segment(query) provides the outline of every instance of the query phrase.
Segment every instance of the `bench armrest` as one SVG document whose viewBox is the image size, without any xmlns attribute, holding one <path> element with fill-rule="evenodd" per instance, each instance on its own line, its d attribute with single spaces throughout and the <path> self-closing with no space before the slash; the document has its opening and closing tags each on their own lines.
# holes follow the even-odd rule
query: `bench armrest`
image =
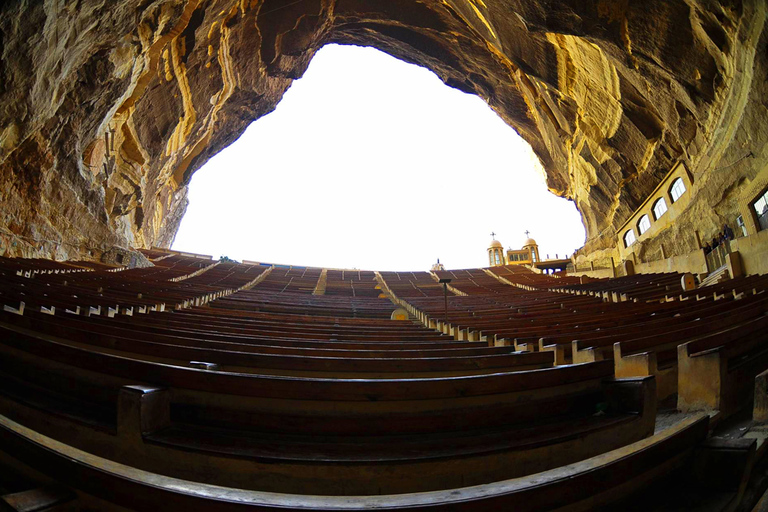
<svg viewBox="0 0 768 512">
<path fill-rule="evenodd" d="M 655 424 L 656 409 L 657 405 L 656 396 L 656 381 L 654 376 L 612 379 L 607 380 L 604 387 L 606 399 L 610 411 L 625 413 L 634 413 L 651 419 L 651 423 Z"/>
</svg>

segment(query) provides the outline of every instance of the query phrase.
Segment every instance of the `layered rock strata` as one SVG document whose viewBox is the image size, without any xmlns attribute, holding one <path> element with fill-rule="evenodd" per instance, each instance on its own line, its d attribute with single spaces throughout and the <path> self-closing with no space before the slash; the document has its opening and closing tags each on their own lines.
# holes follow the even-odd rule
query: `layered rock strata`
<svg viewBox="0 0 768 512">
<path fill-rule="evenodd" d="M 448 85 L 480 96 L 531 145 L 544 166 L 551 191 L 576 202 L 588 232 L 585 253 L 598 254 L 616 245 L 616 231 L 677 161 L 684 162 L 697 181 L 697 201 L 676 228 L 658 238 L 668 255 L 691 249 L 690 225 L 717 226 L 734 219 L 736 196 L 766 162 L 766 4 L 759 0 L 386 0 L 98 0 L 27 2 L 12 0 L 0 6 L 0 255 L 95 257 L 114 246 L 130 247 L 169 246 L 187 205 L 186 187 L 193 172 L 242 133 L 249 123 L 272 110 L 293 80 L 301 76 L 315 52 L 326 43 L 369 45 L 432 70 Z"/>
</svg>

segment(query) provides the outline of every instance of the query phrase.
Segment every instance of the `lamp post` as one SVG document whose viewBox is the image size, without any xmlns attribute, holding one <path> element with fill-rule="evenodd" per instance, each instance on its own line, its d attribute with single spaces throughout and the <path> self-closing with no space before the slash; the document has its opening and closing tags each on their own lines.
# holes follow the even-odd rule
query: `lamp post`
<svg viewBox="0 0 768 512">
<path fill-rule="evenodd" d="M 445 310 L 444 308 L 445 313 L 444 317 L 445 319 L 445 323 L 448 324 L 448 314 L 447 285 L 453 280 L 449 278 L 439 278 L 439 283 L 443 284 L 444 292 L 444 302 Z"/>
</svg>

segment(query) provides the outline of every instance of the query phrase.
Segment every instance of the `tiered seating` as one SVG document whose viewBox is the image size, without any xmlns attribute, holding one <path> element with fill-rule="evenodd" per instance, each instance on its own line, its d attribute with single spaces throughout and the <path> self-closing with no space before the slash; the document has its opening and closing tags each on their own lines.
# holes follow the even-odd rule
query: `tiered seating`
<svg viewBox="0 0 768 512">
<path fill-rule="evenodd" d="M 506 290 L 487 286 L 484 294 L 476 271 L 455 271 L 450 274 L 457 282 L 456 286 L 469 296 L 449 296 L 448 327 L 443 321 L 445 304 L 439 297 L 431 298 L 414 296 L 404 299 L 407 305 L 422 313 L 421 319 L 458 339 L 485 339 L 492 345 L 513 345 L 519 350 L 554 351 L 556 365 L 615 359 L 615 372 L 618 377 L 655 376 L 660 400 L 676 394 L 680 386 L 680 407 L 686 410 L 718 409 L 723 417 L 742 406 L 751 394 L 743 391 L 749 388 L 758 368 L 766 368 L 758 353 L 764 346 L 762 338 L 754 335 L 768 311 L 765 276 L 756 276 L 724 282 L 701 291 L 682 292 L 679 274 L 654 275 L 569 285 L 555 289 L 551 283 L 563 280 L 512 267 L 488 269 L 509 283 Z M 728 353 L 719 365 L 744 368 L 748 365 L 738 363 L 740 357 L 752 363 L 753 368 L 748 371 L 724 373 L 730 384 L 723 378 L 706 377 L 711 389 L 703 399 L 698 377 L 689 377 L 694 368 L 704 368 L 706 359 L 686 355 L 684 368 L 678 372 L 678 360 L 683 361 L 683 353 L 677 350 L 684 345 L 695 354 L 707 343 L 730 343 L 730 339 L 737 342 L 726 350 L 724 345 L 719 349 Z M 732 407 L 721 404 L 722 394 L 730 395 Z M 607 302 L 608 294 L 620 294 Z M 483 335 L 473 337 L 470 330 Z M 705 336 L 707 341 L 695 342 Z"/>
<path fill-rule="evenodd" d="M 311 315 L 389 319 L 394 308 L 389 300 L 379 297 L 381 292 L 372 272 L 327 270 L 325 292 L 321 295 L 314 295 L 313 292 L 321 275 L 322 269 L 300 269 L 275 267 L 269 273 L 254 289 L 218 302 L 213 307 L 231 310 L 241 310 L 291 314 L 296 312 L 298 307 L 303 312 Z M 341 280 L 342 276 L 348 279 Z"/>
<path fill-rule="evenodd" d="M 761 293 L 768 288 L 768 275 L 753 275 L 728 280 L 712 285 L 704 287 L 701 286 L 694 290 L 683 292 L 679 292 L 668 294 L 666 300 L 687 300 L 692 299 L 701 300 L 707 298 L 713 298 L 716 300 L 733 297 L 738 299 L 750 295 Z"/>
<path fill-rule="evenodd" d="M 679 392 L 678 407 L 683 411 L 707 409 L 718 410 L 723 417 L 732 414 L 751 402 L 756 376 L 768 368 L 768 317 L 767 310 L 764 306 L 759 313 L 748 318 L 743 314 L 737 322 L 732 317 L 715 328 L 700 333 L 697 337 L 678 346 L 677 353 L 679 364 Z"/>
<path fill-rule="evenodd" d="M 417 297 L 442 297 L 444 292 L 443 287 L 429 272 L 380 272 L 380 274 L 388 286 L 395 295 L 402 298 Z M 450 292 L 452 296 L 454 292 Z"/>
<path fill-rule="evenodd" d="M 610 363 L 553 368 L 551 354 L 518 354 L 505 347 L 487 347 L 480 343 L 461 343 L 414 324 L 383 319 L 379 312 L 390 312 L 395 306 L 381 298 L 311 295 L 310 290 L 257 290 L 270 282 L 269 275 L 253 287 L 193 309 L 111 317 L 2 313 L 2 409 L 66 443 L 152 471 L 185 478 L 203 478 L 196 468 L 168 463 L 181 457 L 193 457 L 206 467 L 216 467 L 218 483 L 281 492 L 361 494 L 412 492 L 488 482 L 552 468 L 641 439 L 653 431 L 654 413 L 652 381 L 612 384 Z M 250 279 L 248 266 L 221 264 L 176 283 L 197 282 L 198 286 L 240 286 Z M 138 425 L 155 425 L 146 432 L 132 430 L 131 414 L 139 414 Z M 381 304 L 363 312 L 357 310 L 359 301 Z M 167 278 L 174 258 L 166 258 L 167 267 L 155 271 Z M 461 474 L 454 470 L 456 457 L 467 463 Z M 593 416 L 603 402 L 610 404 L 603 416 Z M 635 397 L 615 403 L 612 397 L 623 395 Z M 556 454 L 544 446 L 561 446 Z M 158 281 L 148 280 L 148 293 Z M 141 269 L 142 279 L 154 275 Z M 130 278 L 124 287 L 134 292 Z M 113 275 L 128 276 L 133 270 Z"/>
<path fill-rule="evenodd" d="M 56 479 L 80 490 L 79 498 L 87 509 L 99 509 L 108 501 L 136 510 L 151 510 L 162 502 L 164 510 L 175 511 L 203 510 L 216 511 L 253 510 L 257 511 L 278 510 L 287 506 L 295 510 L 315 511 L 384 509 L 405 511 L 426 510 L 487 511 L 512 509 L 523 511 L 562 510 L 587 511 L 602 507 L 620 507 L 625 511 L 630 503 L 643 503 L 646 511 L 648 488 L 653 482 L 692 473 L 692 456 L 707 434 L 707 417 L 694 417 L 656 436 L 580 463 L 535 475 L 462 489 L 393 495 L 344 497 L 298 494 L 282 495 L 202 484 L 193 481 L 176 479 L 138 469 L 115 464 L 108 460 L 78 451 L 8 420 L 0 422 L 0 448 L 32 463 Z M 716 497 L 721 499 L 723 485 L 700 485 L 692 490 L 699 502 L 713 505 Z M 675 494 L 652 492 L 653 501 L 661 510 Z M 682 486 L 678 483 L 675 490 L 679 493 Z"/>
<path fill-rule="evenodd" d="M 114 272 L 103 268 L 88 272 L 48 274 L 45 279 L 35 278 L 35 274 L 19 273 L 17 264 L 0 265 L 0 277 L 3 283 L 0 298 L 6 310 L 18 310 L 23 307 L 54 314 L 57 310 L 77 314 L 107 314 L 144 312 L 199 304 L 232 291 L 256 279 L 265 267 L 225 263 L 221 264 L 182 256 L 172 255 L 160 259 L 155 267 L 133 269 L 129 272 Z"/>
<path fill-rule="evenodd" d="M 245 265 L 229 262 L 223 262 L 214 266 L 208 267 L 206 271 L 198 275 L 186 279 L 187 284 L 193 284 L 197 286 L 207 286 L 220 289 L 237 289 L 247 285 L 260 275 L 266 268 L 259 266 Z"/>
<path fill-rule="evenodd" d="M 88 272 L 94 270 L 107 270 L 116 268 L 108 265 L 92 262 L 81 262 L 77 261 L 65 262 L 59 262 L 50 260 L 38 259 L 15 259 L 0 257 L 0 266 L 5 271 L 10 270 L 14 271 L 16 275 L 29 278 L 37 274 L 52 274 L 65 273 Z"/>
<path fill-rule="evenodd" d="M 233 498 L 256 510 L 285 507 L 325 510 L 369 506 L 404 510 L 449 506 L 469 510 L 492 510 L 513 506 L 541 510 L 570 506 L 584 510 L 626 498 L 626 492 L 644 490 L 656 478 L 690 470 L 694 446 L 699 454 L 708 429 L 707 418 L 692 418 L 653 438 L 659 373 L 617 380 L 614 376 L 619 365 L 645 351 L 665 357 L 696 328 L 722 327 L 721 332 L 695 337 L 678 349 L 702 361 L 717 351 L 720 363 L 711 363 L 732 376 L 718 405 L 726 413 L 737 408 L 752 370 L 765 367 L 766 295 L 739 282 L 740 291 L 718 299 L 606 303 L 602 298 L 546 290 L 554 278 L 515 269 L 500 280 L 481 268 L 444 274 L 462 295 L 450 295 L 450 322 L 483 332 L 486 340 L 467 341 L 417 323 L 389 319 L 396 305 L 379 294 L 388 290 L 423 316 L 445 313 L 441 286 L 427 273 L 381 273 L 381 285 L 373 273 L 213 262 L 179 255 L 153 255 L 158 265 L 148 269 L 37 274 L 32 278 L 4 272 L 0 297 L 49 298 L 42 288 L 68 291 L 54 296 L 71 309 L 84 296 L 87 305 L 97 298 L 121 305 L 115 315 L 47 313 L 36 308 L 0 311 L 0 449 L 38 471 L 78 490 L 77 497 L 87 507 L 105 500 L 144 510 L 163 500 L 164 509 L 230 510 Z M 179 308 L 148 308 L 126 315 L 128 305 L 174 301 L 202 294 L 212 298 Z M 576 364 L 553 365 L 564 360 L 568 347 Z M 325 294 L 318 293 L 320 276 L 327 277 Z M 56 499 L 72 500 L 72 492 Z"/>
<path fill-rule="evenodd" d="M 306 314 L 328 316 L 389 319 L 393 310 L 393 306 L 388 300 L 379 298 L 323 295 L 317 296 L 307 293 L 276 293 L 262 290 L 261 285 L 246 292 L 237 293 L 237 296 L 216 302 L 212 307 L 231 310 L 242 310 L 292 314 L 296 312 L 297 308 L 303 308 Z"/>
<path fill-rule="evenodd" d="M 469 295 L 483 295 L 508 292 L 509 287 L 481 269 L 470 269 L 466 270 L 446 271 L 438 271 L 434 273 L 441 279 L 451 279 L 451 286 Z"/>
<path fill-rule="evenodd" d="M 168 315 L 148 315 L 130 319 L 117 317 L 115 321 L 83 320 L 72 316 L 57 318 L 27 312 L 24 316 L 5 315 L 7 323 L 94 346 L 109 348 L 135 354 L 154 355 L 174 364 L 188 365 L 189 361 L 203 361 L 215 364 L 224 370 L 247 372 L 280 372 L 295 375 L 329 375 L 394 377 L 454 375 L 486 373 L 507 369 L 528 369 L 552 366 L 552 354 L 516 354 L 505 348 L 488 348 L 479 343 L 457 345 L 434 333 L 413 325 L 392 329 L 369 324 L 344 326 L 327 324 L 328 330 L 321 325 L 302 331 L 298 324 L 292 328 L 282 323 L 248 318 L 247 322 L 229 323 L 209 321 L 207 315 L 176 314 L 180 319 L 173 321 L 159 321 L 157 317 Z M 209 332 L 213 326 L 218 330 L 215 334 Z"/>
<path fill-rule="evenodd" d="M 672 290 L 679 290 L 682 277 L 680 273 L 660 273 L 658 274 L 639 274 L 609 279 L 599 279 L 580 284 L 569 284 L 558 287 L 558 291 L 574 293 L 585 293 L 602 297 L 606 300 L 611 300 L 615 302 L 627 300 L 644 301 L 665 300 Z"/>
<path fill-rule="evenodd" d="M 315 288 L 322 271 L 320 268 L 296 267 L 274 267 L 269 274 L 260 285 L 260 290 L 282 293 L 287 292 L 311 294 Z"/>
<path fill-rule="evenodd" d="M 152 418 L 171 418 L 144 437 L 152 444 L 143 444 L 141 461 L 126 453 L 127 462 L 149 470 L 189 478 L 168 460 L 181 456 L 176 451 L 197 453 L 203 465 L 216 467 L 218 482 L 245 486 L 245 479 L 257 482 L 262 490 L 284 492 L 391 493 L 436 489 L 448 482 L 453 485 L 481 483 L 518 475 L 515 471 L 539 471 L 571 462 L 641 439 L 652 432 L 654 419 L 652 381 L 638 381 L 638 390 L 611 391 L 605 386 L 622 388 L 631 384 L 602 382 L 613 373 L 610 363 L 517 372 L 499 372 L 461 377 L 409 379 L 356 379 L 296 377 L 201 370 L 174 365 L 150 356 L 114 354 L 111 349 L 46 338 L 7 326 L 2 332 L 4 390 L 33 425 L 51 435 L 70 432 L 74 421 L 91 426 L 86 440 L 76 436 L 61 440 L 99 454 L 121 451 L 103 432 L 122 432 L 121 412 L 136 395 L 160 393 L 166 398 L 147 399 L 145 416 L 138 424 L 149 424 Z M 610 406 L 607 415 L 594 417 L 597 405 L 622 394 L 637 398 Z M 467 474 L 457 474 L 452 468 L 457 456 L 465 460 Z M 555 454 L 542 457 L 541 443 L 563 447 Z M 124 388 L 132 379 L 134 383 L 152 383 L 154 388 Z M 231 457 L 248 458 L 248 469 L 231 463 Z M 42 405 L 48 413 L 40 416 L 28 407 Z M 281 473 L 289 460 L 291 479 Z M 58 421 L 49 418 L 50 411 L 57 411 Z M 45 424 L 48 420 L 56 426 L 52 432 Z M 70 384 L 62 389 L 63 379 L 70 379 Z M 83 381 L 71 375 L 88 375 Z M 116 410 L 118 423 L 111 422 Z"/>
<path fill-rule="evenodd" d="M 356 297 L 378 297 L 381 293 L 375 278 L 375 273 L 371 271 L 347 270 L 328 270 L 325 294 Z"/>
<path fill-rule="evenodd" d="M 606 331 L 603 336 L 584 341 L 578 340 L 573 342 L 574 359 L 580 362 L 614 357 L 617 376 L 656 375 L 659 382 L 660 399 L 678 392 L 678 346 L 712 333 L 719 337 L 744 323 L 763 317 L 768 310 L 768 295 L 743 300 L 717 301 L 704 301 L 692 304 L 690 308 L 680 308 L 675 316 L 646 322 L 641 331 L 630 326 L 613 332 Z"/>
<path fill-rule="evenodd" d="M 583 321 L 584 315 L 595 311 L 582 311 L 586 308 L 603 308 L 602 301 L 594 298 L 569 296 L 547 291 L 529 291 L 503 282 L 482 271 L 455 271 L 445 276 L 454 276 L 457 281 L 456 287 L 467 296 L 449 296 L 449 322 L 458 333 L 457 339 L 466 339 L 462 333 L 467 330 L 478 331 L 498 342 L 503 339 L 508 343 L 517 338 L 516 348 L 529 349 L 554 327 L 561 325 L 566 329 Z M 405 302 L 432 318 L 442 320 L 445 315 L 445 303 L 441 297 L 408 297 Z M 541 276 L 549 280 L 554 278 Z"/>
<path fill-rule="evenodd" d="M 503 266 L 488 268 L 489 271 L 499 277 L 504 281 L 508 281 L 512 284 L 526 288 L 549 289 L 555 287 L 559 287 L 580 282 L 579 277 L 559 276 L 555 276 L 544 274 L 539 274 L 524 266 L 518 265 Z"/>
<path fill-rule="evenodd" d="M 139 251 L 152 261 L 156 261 L 161 259 L 178 253 L 175 252 L 157 248 L 151 248 L 149 249 L 140 249 Z"/>
</svg>

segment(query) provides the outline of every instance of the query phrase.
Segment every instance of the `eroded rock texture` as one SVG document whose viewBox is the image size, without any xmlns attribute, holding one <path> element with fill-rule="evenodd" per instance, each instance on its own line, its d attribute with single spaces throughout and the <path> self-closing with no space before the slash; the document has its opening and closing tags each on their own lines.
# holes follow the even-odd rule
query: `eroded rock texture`
<svg viewBox="0 0 768 512">
<path fill-rule="evenodd" d="M 430 68 L 449 85 L 480 96 L 531 144 L 546 168 L 550 190 L 575 201 L 584 218 L 589 240 L 585 251 L 595 253 L 615 245 L 615 232 L 676 161 L 684 161 L 697 180 L 713 182 L 687 220 L 717 226 L 734 213 L 732 194 L 766 161 L 766 4 L 758 0 L 170 0 L 55 0 L 26 2 L 9 0 L 0 9 L 0 254 L 83 257 L 113 246 L 169 246 L 186 206 L 186 187 L 192 173 L 214 154 L 235 140 L 249 123 L 273 109 L 293 79 L 300 77 L 317 49 L 328 42 L 374 46 L 397 57 Z M 667 254 L 690 249 L 690 237 L 667 234 Z"/>
</svg>

